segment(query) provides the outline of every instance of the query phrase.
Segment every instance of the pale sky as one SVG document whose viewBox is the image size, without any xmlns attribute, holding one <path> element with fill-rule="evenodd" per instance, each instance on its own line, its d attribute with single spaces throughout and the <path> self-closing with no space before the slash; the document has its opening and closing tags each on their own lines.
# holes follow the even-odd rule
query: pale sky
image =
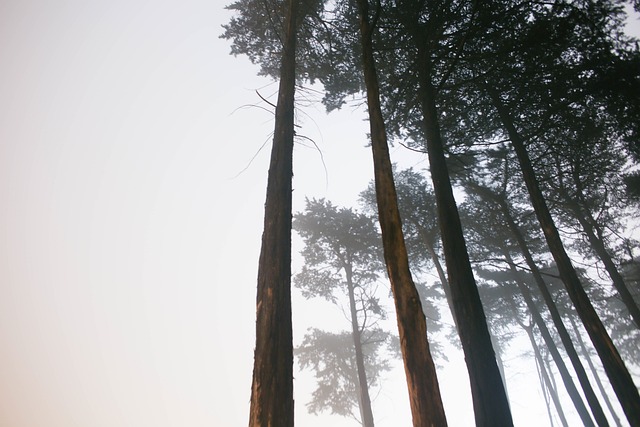
<svg viewBox="0 0 640 427">
<path fill-rule="evenodd" d="M 222 24 L 230 18 L 222 0 L 149 1 L 97 0 L 22 1 L 0 1 L 0 309 L 0 427 L 233 427 L 247 424 L 254 340 L 255 290 L 272 115 L 251 105 L 260 103 L 255 90 L 269 97 L 277 88 L 269 79 L 255 77 L 257 69 L 245 59 L 229 56 L 229 41 L 219 39 Z M 366 146 L 364 108 L 351 108 L 326 118 L 319 104 L 302 105 L 298 115 L 302 133 L 314 139 L 323 151 L 327 175 L 316 149 L 298 146 L 295 153 L 294 209 L 302 210 L 305 195 L 327 198 L 340 205 L 350 205 L 372 177 L 370 153 Z M 546 419 L 532 361 L 508 374 L 518 425 L 541 425 Z M 402 367 L 391 372 L 373 407 L 377 426 L 411 425 Z M 472 418 L 464 368 L 457 353 L 440 378 L 451 427 L 472 425 Z M 298 345 L 307 327 L 341 315 L 336 309 L 294 295 L 294 334 Z M 314 385 L 310 373 L 296 373 L 296 423 L 301 426 L 354 425 L 340 418 L 307 416 L 304 406 Z M 393 157 L 409 166 L 426 167 L 425 159 L 395 148 Z"/>
</svg>

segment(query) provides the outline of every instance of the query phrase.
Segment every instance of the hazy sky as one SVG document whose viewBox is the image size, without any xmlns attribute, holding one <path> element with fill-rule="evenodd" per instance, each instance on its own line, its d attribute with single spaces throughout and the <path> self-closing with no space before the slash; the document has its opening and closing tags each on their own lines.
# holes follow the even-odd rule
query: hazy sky
<svg viewBox="0 0 640 427">
<path fill-rule="evenodd" d="M 255 77 L 256 69 L 244 58 L 230 57 L 228 41 L 218 39 L 222 24 L 229 19 L 222 0 L 0 1 L 0 307 L 0 427 L 102 427 L 239 426 L 247 423 L 254 339 L 256 276 L 272 115 L 251 105 L 260 103 L 255 90 L 271 96 L 277 88 L 267 79 Z M 294 191 L 296 211 L 303 208 L 305 195 L 326 197 L 338 204 L 350 204 L 371 178 L 371 162 L 364 135 L 363 109 L 349 109 L 326 119 L 320 105 L 308 104 L 297 114 L 304 134 L 314 139 L 322 149 L 328 174 L 316 149 L 297 146 Z M 394 370 L 374 407 L 378 426 L 409 425 L 410 418 L 402 369 Z M 441 380 L 451 425 L 467 426 L 472 422 L 464 369 L 454 354 Z M 298 298 L 294 307 L 296 344 L 307 327 L 339 313 L 335 309 Z M 306 415 L 304 405 L 313 386 L 309 373 L 296 374 L 297 425 L 327 425 L 327 420 Z M 538 426 L 545 415 L 542 405 L 515 399 L 513 414 Z M 514 390 L 536 389 L 537 383 L 523 383 L 516 372 L 512 376 Z M 425 167 L 425 159 L 411 156 L 406 164 Z M 536 372 L 533 364 L 521 368 L 523 374 Z M 395 148 L 396 160 L 407 154 Z"/>
</svg>

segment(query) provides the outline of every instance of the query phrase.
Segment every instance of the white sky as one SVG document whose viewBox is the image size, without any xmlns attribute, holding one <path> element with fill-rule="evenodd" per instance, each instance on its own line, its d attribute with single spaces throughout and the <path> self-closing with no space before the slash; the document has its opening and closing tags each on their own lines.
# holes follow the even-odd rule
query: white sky
<svg viewBox="0 0 640 427">
<path fill-rule="evenodd" d="M 256 70 L 246 59 L 229 56 L 229 42 L 217 38 L 229 16 L 220 0 L 151 1 L 7 0 L 0 2 L 0 356 L 0 427 L 103 427 L 238 426 L 247 424 L 254 337 L 256 278 L 272 117 L 259 108 L 240 108 L 259 101 L 253 90 L 270 96 L 277 86 L 255 76 Z M 298 147 L 295 154 L 295 209 L 302 210 L 305 195 L 328 198 L 338 204 L 350 205 L 371 178 L 371 162 L 364 135 L 363 108 L 325 117 L 319 104 L 300 111 L 301 132 L 315 139 L 323 151 L 328 177 L 315 149 Z M 453 362 L 440 376 L 451 426 L 467 426 L 473 423 L 464 370 L 457 355 L 451 356 Z M 393 370 L 373 408 L 378 427 L 411 424 L 402 369 Z M 546 423 L 544 408 L 530 400 L 538 385 L 521 379 L 535 370 L 533 363 L 510 373 L 518 425 Z M 295 297 L 295 343 L 299 343 L 306 328 L 337 314 L 337 310 Z M 314 385 L 310 374 L 296 373 L 297 426 L 344 425 L 342 419 L 307 416 L 304 406 Z M 407 157 L 407 165 L 425 166 L 424 158 Z M 266 140 L 268 144 L 245 170 Z M 407 155 L 395 148 L 396 159 Z"/>
</svg>

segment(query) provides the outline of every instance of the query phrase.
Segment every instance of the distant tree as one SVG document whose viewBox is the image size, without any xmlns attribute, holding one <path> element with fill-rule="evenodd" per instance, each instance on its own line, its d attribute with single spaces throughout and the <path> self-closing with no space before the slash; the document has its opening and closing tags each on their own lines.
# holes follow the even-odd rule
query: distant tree
<svg viewBox="0 0 640 427">
<path fill-rule="evenodd" d="M 352 418 L 364 426 L 364 403 L 362 398 L 361 385 L 358 373 L 358 362 L 352 332 L 335 333 L 313 328 L 305 335 L 303 343 L 294 350 L 301 368 L 313 370 L 317 379 L 317 387 L 312 395 L 312 400 L 306 405 L 310 413 L 317 414 L 328 409 L 334 414 Z M 389 363 L 380 353 L 384 350 L 385 344 L 389 344 L 390 334 L 378 328 L 369 328 L 360 335 L 362 347 L 361 355 L 366 374 L 367 386 L 370 391 L 379 384 L 379 380 L 382 374 L 390 369 Z"/>
<path fill-rule="evenodd" d="M 314 413 L 326 409 L 343 416 L 353 415 L 353 406 L 359 408 L 359 421 L 366 427 L 374 426 L 369 387 L 376 383 L 381 372 L 388 369 L 386 361 L 378 357 L 378 348 L 391 337 L 377 326 L 378 321 L 386 316 L 376 293 L 378 276 L 384 272 L 380 249 L 380 239 L 374 220 L 370 217 L 347 208 L 338 208 L 323 199 L 307 199 L 305 212 L 295 215 L 293 226 L 306 244 L 301 252 L 306 263 L 294 279 L 294 283 L 306 298 L 321 297 L 337 305 L 341 304 L 343 296 L 347 298 L 349 308 L 344 311 L 352 326 L 349 333 L 336 334 L 314 329 L 306 335 L 302 346 L 298 349 L 299 361 L 302 367 L 313 366 L 319 381 L 312 400 L 308 405 L 309 410 Z M 342 348 L 349 337 L 351 342 L 347 349 Z"/>
<path fill-rule="evenodd" d="M 640 329 L 640 307 L 633 297 L 619 269 L 613 252 L 609 246 L 609 242 L 615 242 L 622 227 L 620 216 L 628 201 L 615 195 L 623 188 L 622 180 L 625 163 L 623 150 L 607 139 L 606 135 L 599 135 L 605 130 L 589 128 L 573 129 L 577 137 L 555 157 L 553 172 L 556 178 L 547 184 L 552 188 L 556 210 L 564 221 L 571 224 L 577 222 L 577 228 L 585 236 L 588 250 L 580 251 L 587 256 L 595 253 L 603 265 L 616 291 L 636 326 Z"/>
</svg>

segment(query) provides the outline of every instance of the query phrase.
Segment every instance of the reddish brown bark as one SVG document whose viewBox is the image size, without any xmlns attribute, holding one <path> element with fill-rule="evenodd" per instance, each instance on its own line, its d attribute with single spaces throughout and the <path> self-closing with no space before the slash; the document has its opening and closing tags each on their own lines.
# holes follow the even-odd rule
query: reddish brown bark
<svg viewBox="0 0 640 427">
<path fill-rule="evenodd" d="M 406 375 L 414 427 L 445 427 L 447 423 L 441 399 L 435 368 L 427 340 L 426 322 L 418 293 L 410 273 L 407 254 L 397 202 L 397 198 L 388 147 L 386 131 L 380 105 L 379 87 L 372 45 L 372 34 L 375 28 L 369 20 L 368 0 L 357 0 L 360 18 L 360 29 L 363 54 L 363 68 L 366 88 L 374 166 L 375 181 L 378 212 L 383 241 L 384 255 L 395 303 L 400 340 Z"/>
<path fill-rule="evenodd" d="M 275 127 L 268 178 L 264 225 L 258 273 L 256 337 L 249 423 L 249 427 L 290 427 L 294 426 L 292 324 L 291 313 L 291 255 L 292 161 L 294 129 L 296 18 L 299 0 L 289 0 L 286 20 L 287 26 L 283 49 L 279 91 L 275 120 Z"/>
</svg>

